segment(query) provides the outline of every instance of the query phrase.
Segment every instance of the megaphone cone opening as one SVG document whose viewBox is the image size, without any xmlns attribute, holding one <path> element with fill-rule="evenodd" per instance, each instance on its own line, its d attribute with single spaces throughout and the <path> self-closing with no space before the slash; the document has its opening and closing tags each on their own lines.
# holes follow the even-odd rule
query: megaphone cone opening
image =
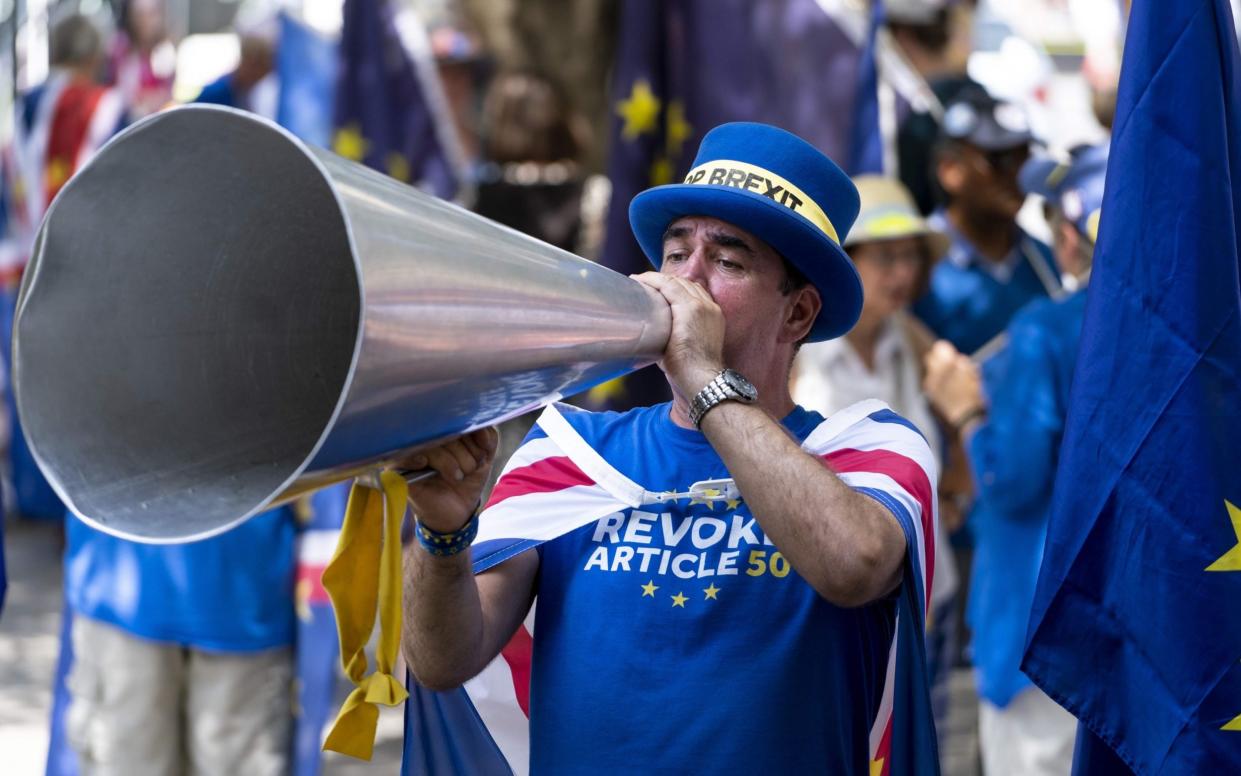
<svg viewBox="0 0 1241 776">
<path fill-rule="evenodd" d="M 348 379 L 360 328 L 360 283 L 343 216 L 331 185 L 306 149 L 273 125 L 226 111 L 195 110 L 164 113 L 130 129 L 110 144 L 66 186 L 48 213 L 15 319 L 14 384 L 20 415 L 33 451 L 53 485 L 74 511 L 106 531 L 152 541 L 215 534 L 264 505 L 305 465 L 332 420 Z"/>
</svg>

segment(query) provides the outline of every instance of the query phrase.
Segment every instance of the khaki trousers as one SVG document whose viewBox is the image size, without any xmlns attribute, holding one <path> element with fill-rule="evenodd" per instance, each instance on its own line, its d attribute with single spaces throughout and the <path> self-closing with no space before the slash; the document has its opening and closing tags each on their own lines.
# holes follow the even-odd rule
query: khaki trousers
<svg viewBox="0 0 1241 776">
<path fill-rule="evenodd" d="M 82 776 L 279 776 L 289 772 L 291 752 L 293 656 L 289 647 L 253 653 L 214 653 L 140 639 L 109 625 L 77 616 L 72 627 L 74 662 L 67 684 L 72 699 L 66 724 L 69 739 L 78 756 Z"/>
</svg>

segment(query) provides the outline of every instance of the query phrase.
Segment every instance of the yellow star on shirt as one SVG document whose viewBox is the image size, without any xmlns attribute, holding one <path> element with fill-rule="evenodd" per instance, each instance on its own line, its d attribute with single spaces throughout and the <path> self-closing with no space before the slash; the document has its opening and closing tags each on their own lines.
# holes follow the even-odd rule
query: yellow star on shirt
<svg viewBox="0 0 1241 776">
<path fill-rule="evenodd" d="M 727 509 L 731 510 L 735 510 L 739 505 L 742 501 L 739 499 L 727 499 L 725 503 L 726 503 Z"/>
<path fill-rule="evenodd" d="M 629 97 L 617 104 L 616 112 L 624 121 L 622 135 L 623 139 L 633 140 L 645 133 L 654 131 L 657 126 L 661 103 L 652 91 L 649 81 L 640 78 L 634 84 Z"/>
<path fill-rule="evenodd" d="M 359 126 L 355 123 L 343 126 L 336 133 L 333 144 L 333 149 L 338 155 L 351 160 L 360 162 L 365 156 L 368 148 L 368 143 L 362 135 Z"/>
<path fill-rule="evenodd" d="M 1225 503 L 1238 544 L 1206 568 L 1206 571 L 1241 571 L 1241 510 L 1237 506 L 1226 500 Z"/>
<path fill-rule="evenodd" d="M 680 591 L 677 595 L 671 596 L 673 603 L 673 607 L 679 607 L 684 608 L 684 605 L 688 598 L 684 596 Z"/>
<path fill-rule="evenodd" d="M 719 588 L 718 588 L 712 583 L 708 588 L 702 589 L 705 595 L 705 599 L 717 600 L 717 593 L 719 592 Z"/>
<path fill-rule="evenodd" d="M 648 580 L 647 584 L 640 587 L 643 591 L 643 597 L 650 597 L 654 598 L 654 592 L 660 588 L 657 586 L 653 585 L 653 580 Z"/>
<path fill-rule="evenodd" d="M 701 504 L 708 505 L 713 511 L 715 508 L 715 502 L 720 499 L 721 493 L 719 490 L 711 489 L 705 489 L 693 496 L 690 502 L 690 506 L 697 504 Z"/>
</svg>

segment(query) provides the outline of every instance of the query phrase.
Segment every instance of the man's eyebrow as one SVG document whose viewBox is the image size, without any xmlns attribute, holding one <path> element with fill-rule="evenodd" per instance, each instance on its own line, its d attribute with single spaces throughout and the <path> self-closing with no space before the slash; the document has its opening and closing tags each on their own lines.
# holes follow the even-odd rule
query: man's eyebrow
<svg viewBox="0 0 1241 776">
<path fill-rule="evenodd" d="M 726 232 L 715 230 L 711 230 L 707 232 L 707 240 L 718 246 L 723 247 L 734 248 L 742 250 L 751 255 L 755 252 L 752 246 L 745 240 L 735 235 Z"/>
<path fill-rule="evenodd" d="M 742 238 L 727 232 L 716 229 L 706 231 L 706 238 L 711 244 L 721 247 L 738 249 L 752 255 L 755 253 L 754 248 Z M 671 239 L 677 239 L 689 236 L 693 230 L 687 226 L 673 224 L 665 230 L 662 240 L 665 242 Z"/>
<path fill-rule="evenodd" d="M 686 226 L 679 226 L 674 224 L 669 226 L 665 231 L 662 237 L 663 242 L 669 239 L 682 238 L 687 236 L 691 233 L 691 229 Z"/>
</svg>

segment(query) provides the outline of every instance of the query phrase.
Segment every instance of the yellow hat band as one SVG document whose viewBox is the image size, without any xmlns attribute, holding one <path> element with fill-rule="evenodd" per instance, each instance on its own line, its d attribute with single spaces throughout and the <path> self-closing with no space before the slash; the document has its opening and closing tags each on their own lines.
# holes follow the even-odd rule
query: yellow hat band
<svg viewBox="0 0 1241 776">
<path fill-rule="evenodd" d="M 750 191 L 766 197 L 806 219 L 836 243 L 840 242 L 836 230 L 822 209 L 801 190 L 785 179 L 768 170 L 744 162 L 732 160 L 714 160 L 692 168 L 683 183 L 702 185 L 720 185 Z"/>
</svg>

